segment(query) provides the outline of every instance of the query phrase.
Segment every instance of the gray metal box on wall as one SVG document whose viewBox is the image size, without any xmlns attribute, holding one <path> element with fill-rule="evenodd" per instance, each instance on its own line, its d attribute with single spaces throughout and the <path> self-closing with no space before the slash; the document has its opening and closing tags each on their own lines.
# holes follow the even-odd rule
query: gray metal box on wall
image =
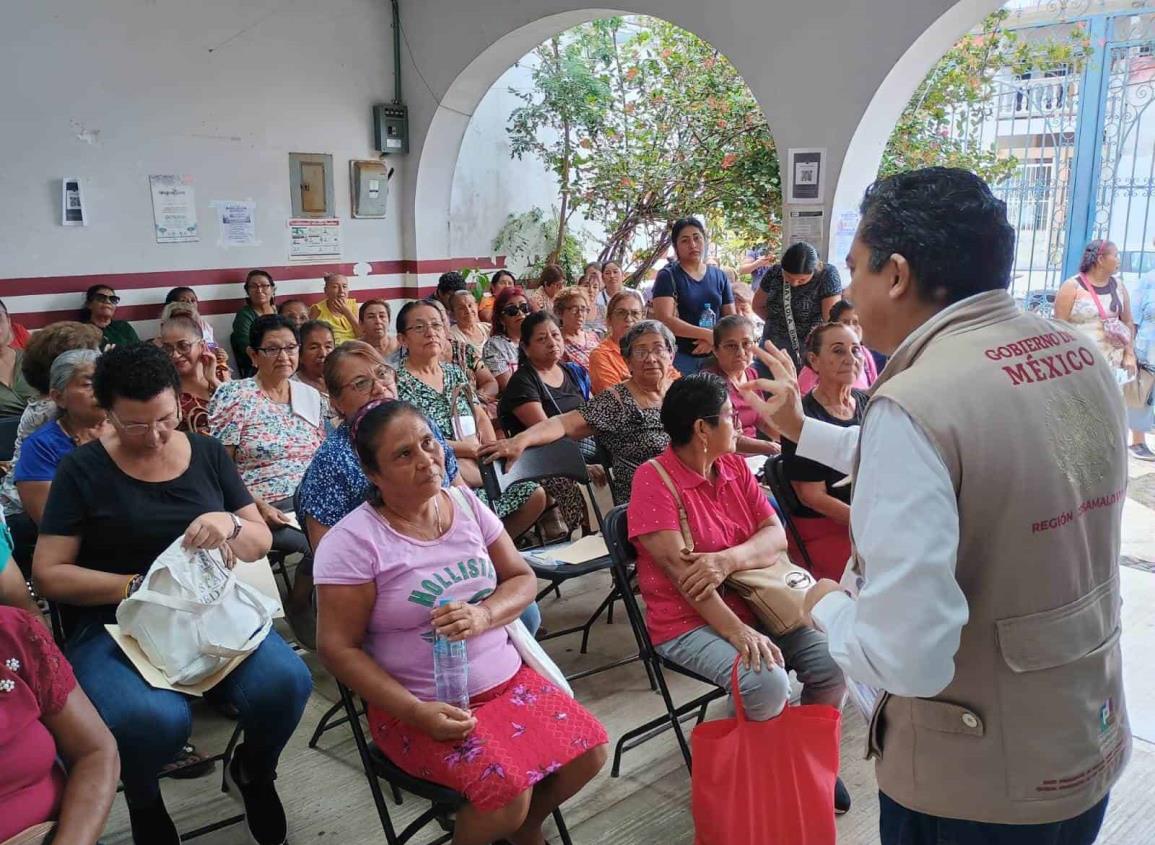
<svg viewBox="0 0 1155 845">
<path fill-rule="evenodd" d="M 407 106 L 399 104 L 380 104 L 374 106 L 374 138 L 377 151 L 386 154 L 403 154 L 409 152 L 408 113 Z"/>
<path fill-rule="evenodd" d="M 377 160 L 350 160 L 350 166 L 352 217 L 357 218 L 385 218 L 389 192 L 388 183 L 393 171 Z"/>
</svg>

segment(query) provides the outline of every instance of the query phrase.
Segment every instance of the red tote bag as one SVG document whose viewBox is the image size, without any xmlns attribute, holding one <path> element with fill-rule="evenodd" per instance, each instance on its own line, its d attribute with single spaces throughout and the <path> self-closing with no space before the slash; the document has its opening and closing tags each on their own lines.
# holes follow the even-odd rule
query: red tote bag
<svg viewBox="0 0 1155 845">
<path fill-rule="evenodd" d="M 696 727 L 692 734 L 692 811 L 695 824 L 695 845 L 835 845 L 837 835 L 834 814 L 834 788 L 839 767 L 840 711 L 827 705 L 787 706 L 780 716 L 768 721 L 747 721 L 738 687 L 738 660 L 731 675 L 735 718 L 708 721 Z"/>
</svg>

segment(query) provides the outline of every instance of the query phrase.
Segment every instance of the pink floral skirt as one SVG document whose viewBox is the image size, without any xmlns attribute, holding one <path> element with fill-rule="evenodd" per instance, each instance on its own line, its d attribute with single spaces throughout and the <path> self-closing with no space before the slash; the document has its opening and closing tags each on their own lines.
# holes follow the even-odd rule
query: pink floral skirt
<svg viewBox="0 0 1155 845">
<path fill-rule="evenodd" d="M 374 742 L 393 763 L 411 775 L 454 789 L 481 811 L 493 811 L 505 806 L 519 795 L 592 748 L 609 742 L 606 731 L 596 718 L 564 692 L 525 665 L 508 682 L 473 699 L 471 706 L 478 723 L 474 732 L 462 742 L 440 742 L 370 705 L 368 719 Z"/>
</svg>

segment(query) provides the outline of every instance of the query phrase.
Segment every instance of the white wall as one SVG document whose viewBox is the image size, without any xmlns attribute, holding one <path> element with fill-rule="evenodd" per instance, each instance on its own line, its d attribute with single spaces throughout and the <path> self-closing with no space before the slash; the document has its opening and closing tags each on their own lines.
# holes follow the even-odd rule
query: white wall
<svg viewBox="0 0 1155 845">
<path fill-rule="evenodd" d="M 370 106 L 391 99 L 393 90 L 389 4 L 380 0 L 328 0 L 324 3 L 142 0 L 45 0 L 35 3 L 5 2 L 0 38 L 0 196 L 0 293 L 15 313 L 76 308 L 91 275 L 288 265 L 289 151 L 333 154 L 337 213 L 344 223 L 344 262 L 402 260 L 401 244 L 402 188 L 407 158 L 390 161 L 397 169 L 386 220 L 350 220 L 348 159 L 374 157 Z M 188 174 L 195 184 L 201 242 L 163 246 L 154 242 L 149 174 Z M 209 202 L 222 199 L 255 199 L 260 246 L 228 249 L 219 246 Z M 60 226 L 59 178 L 82 177 L 90 225 L 81 229 Z M 154 286 L 120 289 L 125 305 L 157 303 L 180 278 L 161 274 Z M 319 293 L 318 272 L 280 286 L 279 294 L 301 289 Z M 374 288 L 402 282 L 403 274 L 359 279 L 354 286 Z M 236 286 L 202 288 L 202 299 L 237 297 Z M 42 288 L 11 280 L 42 276 L 79 278 L 46 280 Z"/>
</svg>

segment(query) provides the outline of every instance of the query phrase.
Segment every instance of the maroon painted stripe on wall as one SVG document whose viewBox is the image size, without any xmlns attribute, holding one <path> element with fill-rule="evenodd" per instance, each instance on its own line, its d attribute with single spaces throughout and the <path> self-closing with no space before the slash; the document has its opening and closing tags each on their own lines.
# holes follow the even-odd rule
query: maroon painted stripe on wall
<svg viewBox="0 0 1155 845">
<path fill-rule="evenodd" d="M 0 279 L 0 297 L 81 292 L 96 284 L 106 285 L 115 290 L 163 288 L 241 283 L 252 266 L 227 268 L 126 273 L 8 278 Z M 384 260 L 370 262 L 373 275 L 393 275 L 405 273 L 440 273 L 465 268 L 494 269 L 506 265 L 503 255 L 495 262 L 491 257 L 455 258 L 420 260 Z M 332 272 L 353 276 L 354 262 L 327 264 L 298 264 L 262 267 L 277 280 L 319 278 Z"/>
<path fill-rule="evenodd" d="M 377 288 L 352 291 L 354 297 L 360 305 L 370 299 L 384 299 L 390 301 L 408 299 L 429 295 L 433 290 L 432 285 L 420 289 L 403 287 Z M 15 320 L 31 330 L 38 329 L 57 321 L 79 319 L 80 308 L 39 312 L 12 312 Z M 158 304 L 137 304 L 117 307 L 115 319 L 133 321 L 159 319 L 162 305 Z M 208 300 L 199 303 L 198 310 L 202 316 L 234 314 L 244 306 L 244 299 L 239 297 L 234 299 Z M 284 295 L 278 300 L 300 299 L 311 305 L 322 299 L 322 295 Z"/>
</svg>

